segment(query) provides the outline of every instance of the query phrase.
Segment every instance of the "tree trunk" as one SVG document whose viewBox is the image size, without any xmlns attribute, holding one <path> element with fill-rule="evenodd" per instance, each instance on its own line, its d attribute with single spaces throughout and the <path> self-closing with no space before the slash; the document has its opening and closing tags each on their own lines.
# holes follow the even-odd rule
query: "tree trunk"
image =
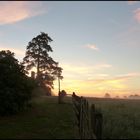
<svg viewBox="0 0 140 140">
<path fill-rule="evenodd" d="M 39 73 L 40 73 L 39 69 L 39 65 L 40 59 L 39 60 L 40 54 L 40 47 L 38 48 L 38 52 L 37 65 L 37 79 L 39 79 Z"/>
<path fill-rule="evenodd" d="M 58 93 L 60 93 L 60 78 L 58 76 Z"/>
<path fill-rule="evenodd" d="M 37 79 L 39 76 L 39 58 L 38 56 L 37 65 Z"/>
</svg>

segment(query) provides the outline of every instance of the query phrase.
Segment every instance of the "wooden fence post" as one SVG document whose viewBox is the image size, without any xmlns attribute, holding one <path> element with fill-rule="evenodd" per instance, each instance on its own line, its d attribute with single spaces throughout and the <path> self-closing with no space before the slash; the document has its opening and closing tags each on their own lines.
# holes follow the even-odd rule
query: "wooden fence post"
<svg viewBox="0 0 140 140">
<path fill-rule="evenodd" d="M 97 137 L 97 139 L 101 139 L 102 137 L 102 132 L 103 118 L 102 113 L 98 112 L 96 114 L 96 121 L 95 128 L 96 126 L 95 131 L 95 133 Z"/>
<path fill-rule="evenodd" d="M 90 111 L 89 113 L 89 106 L 88 102 L 85 98 L 81 97 L 79 97 L 74 93 L 72 97 L 73 105 L 74 105 L 74 109 L 76 116 L 77 123 L 75 124 L 77 124 L 79 129 L 79 133 L 80 139 L 101 139 L 102 137 L 102 129 L 103 117 L 101 113 L 96 111 L 95 109 L 95 105 L 93 103 L 91 106 Z M 89 115 L 90 112 L 90 116 Z"/>
<path fill-rule="evenodd" d="M 95 130 L 97 128 L 95 127 L 96 123 L 96 119 L 95 110 L 95 105 L 93 103 L 91 106 L 91 111 L 90 109 L 91 113 L 90 111 L 91 117 L 91 130 L 93 135 L 92 136 L 92 137 L 96 137 L 94 136 L 96 132 Z"/>
<path fill-rule="evenodd" d="M 80 100 L 80 136 L 82 140 L 84 136 L 83 135 L 83 97 L 81 97 Z"/>
</svg>

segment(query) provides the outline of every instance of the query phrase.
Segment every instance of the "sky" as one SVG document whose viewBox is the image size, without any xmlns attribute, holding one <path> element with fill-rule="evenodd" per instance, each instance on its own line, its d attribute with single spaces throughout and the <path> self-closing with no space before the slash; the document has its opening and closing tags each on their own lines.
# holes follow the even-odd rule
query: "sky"
<svg viewBox="0 0 140 140">
<path fill-rule="evenodd" d="M 64 78 L 61 82 L 61 89 L 65 90 L 68 94 L 72 94 L 74 91 L 78 96 L 103 97 L 107 92 L 113 97 L 117 96 L 121 97 L 130 95 L 131 94 L 140 94 L 140 54 L 139 56 L 140 48 L 140 1 L 0 1 L 0 50 L 6 50 L 8 49 L 15 53 L 15 57 L 21 62 L 25 54 L 26 48 L 29 42 L 41 32 L 47 33 L 53 40 L 50 44 L 54 52 L 48 53 L 55 61 L 59 62 L 59 66 L 63 68 L 63 74 Z M 58 91 L 58 83 L 57 79 L 54 83 L 54 94 L 57 95 Z"/>
</svg>

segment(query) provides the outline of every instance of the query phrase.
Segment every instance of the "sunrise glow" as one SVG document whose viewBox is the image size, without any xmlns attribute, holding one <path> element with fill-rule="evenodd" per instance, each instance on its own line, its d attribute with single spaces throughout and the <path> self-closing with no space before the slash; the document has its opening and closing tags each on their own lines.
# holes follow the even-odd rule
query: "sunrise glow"
<svg viewBox="0 0 140 140">
<path fill-rule="evenodd" d="M 0 50 L 8 49 L 15 52 L 15 57 L 21 62 L 25 54 L 26 46 L 31 39 L 36 36 L 42 31 L 48 33 L 53 40 L 50 44 L 53 50 L 53 52 L 49 54 L 55 61 L 59 62 L 59 64 L 63 69 L 62 75 L 65 77 L 61 82 L 61 89 L 64 89 L 68 94 L 72 94 L 72 92 L 76 92 L 79 96 L 102 97 L 108 92 L 113 97 L 117 96 L 121 97 L 130 95 L 131 94 L 136 94 L 140 95 L 140 54 L 139 56 L 140 48 L 140 2 L 136 1 L 110 1 L 106 2 L 90 1 L 82 1 L 84 2 L 76 1 L 57 1 L 59 2 L 51 1 L 7 1 L 9 2 L 2 1 L 0 4 Z M 56 96 L 58 93 L 58 82 L 57 79 L 54 83 L 54 87 L 53 91 Z"/>
</svg>

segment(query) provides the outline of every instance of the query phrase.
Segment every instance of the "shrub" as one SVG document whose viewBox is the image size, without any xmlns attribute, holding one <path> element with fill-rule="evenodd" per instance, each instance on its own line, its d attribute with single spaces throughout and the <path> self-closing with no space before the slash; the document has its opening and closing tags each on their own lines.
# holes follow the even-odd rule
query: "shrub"
<svg viewBox="0 0 140 140">
<path fill-rule="evenodd" d="M 12 53 L 8 50 L 9 51 L 0 51 L 0 115 L 7 115 L 16 113 L 22 110 L 26 107 L 29 102 L 29 101 L 31 98 L 31 93 L 34 86 L 34 81 L 30 78 L 26 76 L 23 65 L 18 63 L 18 60 L 14 58 L 14 53 Z"/>
</svg>

